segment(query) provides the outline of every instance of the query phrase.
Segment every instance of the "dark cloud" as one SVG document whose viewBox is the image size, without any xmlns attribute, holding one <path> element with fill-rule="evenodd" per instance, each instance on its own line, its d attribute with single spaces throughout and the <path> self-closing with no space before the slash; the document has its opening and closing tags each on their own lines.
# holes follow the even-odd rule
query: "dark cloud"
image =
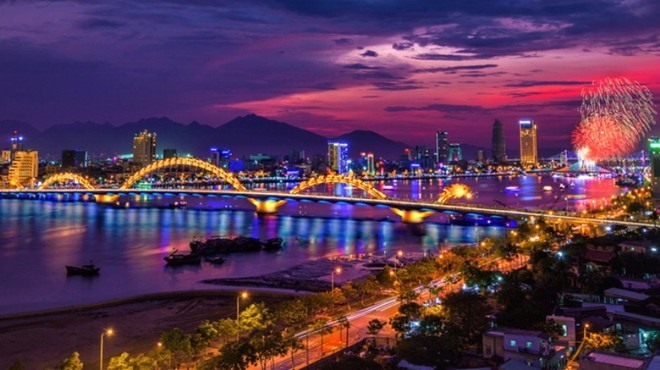
<svg viewBox="0 0 660 370">
<path fill-rule="evenodd" d="M 440 61 L 460 61 L 478 59 L 486 59 L 473 55 L 467 55 L 449 54 L 427 53 L 423 53 L 421 54 L 417 54 L 411 58 L 419 60 Z"/>
<path fill-rule="evenodd" d="M 413 48 L 414 44 L 411 42 L 400 42 L 398 43 L 394 43 L 392 46 L 393 49 L 398 51 L 407 50 Z"/>
<path fill-rule="evenodd" d="M 452 104 L 432 104 L 427 106 L 417 107 L 395 106 L 389 106 L 385 108 L 385 111 L 390 112 L 422 111 L 434 111 L 450 113 L 454 113 L 458 112 L 467 113 L 465 112 L 474 113 L 472 112 L 483 110 L 483 108 L 479 106 L 468 105 Z"/>
<path fill-rule="evenodd" d="M 124 24 L 123 23 L 107 19 L 97 18 L 90 18 L 92 19 L 87 19 L 78 23 L 78 28 L 85 30 L 111 29 L 121 28 Z"/>
<path fill-rule="evenodd" d="M 365 52 L 360 54 L 360 56 L 365 57 L 378 57 L 378 53 L 374 51 L 370 50 L 366 50 Z"/>
<path fill-rule="evenodd" d="M 495 68 L 499 65 L 495 64 L 481 64 L 479 65 L 452 66 L 448 67 L 437 67 L 433 68 L 421 69 L 414 70 L 415 73 L 434 73 L 441 72 L 447 74 L 454 74 L 460 71 L 469 70 L 480 70 L 492 68 Z"/>
<path fill-rule="evenodd" d="M 362 80 L 365 79 L 384 79 L 388 80 L 397 79 L 401 79 L 401 77 L 389 72 L 383 71 L 366 71 L 352 76 L 356 79 Z"/>
<path fill-rule="evenodd" d="M 378 90 L 393 91 L 400 91 L 422 89 L 426 88 L 424 85 L 420 84 L 415 81 L 402 81 L 400 82 L 379 82 L 373 83 L 374 87 Z"/>
<path fill-rule="evenodd" d="M 333 40 L 336 43 L 334 44 L 345 46 L 343 45 L 348 45 L 352 44 L 352 40 L 348 38 L 340 38 Z"/>
<path fill-rule="evenodd" d="M 347 69 L 366 70 L 370 70 L 381 69 L 381 67 L 375 67 L 369 66 L 359 63 L 354 63 L 352 64 L 345 65 L 342 67 Z"/>
<path fill-rule="evenodd" d="M 512 87 L 521 88 L 543 86 L 568 86 L 583 85 L 587 85 L 592 82 L 586 81 L 522 81 L 520 82 L 511 83 L 503 85 L 506 87 Z"/>
</svg>

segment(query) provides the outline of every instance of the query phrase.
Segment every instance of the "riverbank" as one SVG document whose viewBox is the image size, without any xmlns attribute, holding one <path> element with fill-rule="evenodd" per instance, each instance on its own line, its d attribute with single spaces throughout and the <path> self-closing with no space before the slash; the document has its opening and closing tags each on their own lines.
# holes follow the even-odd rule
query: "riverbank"
<svg viewBox="0 0 660 370">
<path fill-rule="evenodd" d="M 127 352 L 131 354 L 146 353 L 156 348 L 160 335 L 164 332 L 176 327 L 189 333 L 204 320 L 216 320 L 223 317 L 233 317 L 235 313 L 235 292 L 230 289 L 221 291 L 193 292 L 185 292 L 137 297 L 90 306 L 71 308 L 63 310 L 26 314 L 0 318 L 0 369 L 7 369 L 15 360 L 20 360 L 26 369 L 39 369 L 54 368 L 65 358 L 77 351 L 86 368 L 94 368 L 99 366 L 99 346 L 100 334 L 107 328 L 113 328 L 114 335 L 104 339 L 104 355 L 107 364 L 109 358 Z M 264 302 L 269 305 L 289 299 L 289 296 L 278 292 L 251 290 L 250 298 L 243 303 Z"/>
</svg>

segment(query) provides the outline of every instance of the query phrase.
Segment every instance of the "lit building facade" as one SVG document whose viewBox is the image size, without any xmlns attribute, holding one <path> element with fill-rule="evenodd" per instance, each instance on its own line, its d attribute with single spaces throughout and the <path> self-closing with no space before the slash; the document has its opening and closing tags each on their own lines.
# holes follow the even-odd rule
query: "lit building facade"
<svg viewBox="0 0 660 370">
<path fill-rule="evenodd" d="M 145 166 L 150 164 L 156 160 L 156 133 L 151 133 L 146 130 L 142 132 L 135 134 L 133 142 L 133 164 L 136 166 Z"/>
<path fill-rule="evenodd" d="M 537 134 L 537 127 L 535 122 L 531 119 L 519 119 L 520 133 L 520 157 L 521 165 L 533 166 L 538 163 Z"/>
<path fill-rule="evenodd" d="M 503 124 L 499 120 L 495 120 L 492 131 L 492 158 L 495 163 L 505 163 L 507 160 L 504 132 Z"/>
<path fill-rule="evenodd" d="M 328 167 L 333 171 L 340 174 L 344 174 L 348 173 L 348 144 L 344 142 L 328 141 Z"/>
<path fill-rule="evenodd" d="M 449 146 L 448 141 L 448 132 L 442 131 L 436 131 L 436 151 L 435 155 L 436 163 L 441 164 L 446 164 L 447 162 Z"/>
<path fill-rule="evenodd" d="M 448 154 L 448 158 L 449 162 L 458 162 L 462 160 L 463 158 L 462 149 L 460 145 L 460 143 L 450 143 L 449 145 Z"/>
<path fill-rule="evenodd" d="M 649 139 L 650 166 L 651 177 L 653 198 L 660 199 L 660 138 L 654 138 Z"/>
<path fill-rule="evenodd" d="M 18 151 L 14 153 L 14 158 L 10 164 L 8 176 L 9 183 L 15 185 L 22 185 L 27 184 L 37 178 L 38 174 L 38 151 Z"/>
<path fill-rule="evenodd" d="M 12 136 L 10 140 L 11 141 L 10 152 L 10 161 L 13 161 L 17 152 L 25 150 L 24 149 L 24 140 L 23 136 L 20 136 L 17 131 L 14 131 Z"/>
</svg>

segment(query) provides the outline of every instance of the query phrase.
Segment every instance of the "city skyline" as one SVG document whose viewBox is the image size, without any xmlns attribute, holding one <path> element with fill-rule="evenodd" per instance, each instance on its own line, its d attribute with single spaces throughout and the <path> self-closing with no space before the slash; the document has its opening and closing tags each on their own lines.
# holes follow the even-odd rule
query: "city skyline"
<svg viewBox="0 0 660 370">
<path fill-rule="evenodd" d="M 238 4 L 164 1 L 159 3 L 14 2 L 1 5 L 0 18 L 4 27 L 0 40 L 4 107 L 0 119 L 18 119 L 42 128 L 55 124 L 85 121 L 120 123 L 152 116 L 167 116 L 184 123 L 196 120 L 215 127 L 236 116 L 252 112 L 330 137 L 358 129 L 370 130 L 414 144 L 431 142 L 433 131 L 447 130 L 454 141 L 489 147 L 489 136 L 472 137 L 474 132 L 488 132 L 495 118 L 503 122 L 506 132 L 514 132 L 519 118 L 532 116 L 539 125 L 539 147 L 556 147 L 567 141 L 579 117 L 580 90 L 599 78 L 624 76 L 644 84 L 658 95 L 660 72 L 654 67 L 659 49 L 655 26 L 660 6 L 654 1 L 585 1 L 578 4 L 483 2 L 432 5 L 422 1 L 390 2 L 376 6 L 358 2 L 262 2 L 257 0 Z M 514 138 L 508 135 L 506 143 L 513 148 Z"/>
</svg>

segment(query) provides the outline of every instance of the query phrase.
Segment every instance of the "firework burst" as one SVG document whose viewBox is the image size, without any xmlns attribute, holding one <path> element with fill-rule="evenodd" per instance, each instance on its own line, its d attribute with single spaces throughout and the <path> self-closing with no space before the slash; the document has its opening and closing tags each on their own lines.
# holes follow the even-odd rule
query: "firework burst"
<svg viewBox="0 0 660 370">
<path fill-rule="evenodd" d="M 654 124 L 656 112 L 654 108 L 653 97 L 649 89 L 637 82 L 631 81 L 625 78 L 607 78 L 600 81 L 594 82 L 591 87 L 583 90 L 582 95 L 583 100 L 580 109 L 581 121 L 571 136 L 575 149 L 587 153 L 588 159 L 597 160 L 616 157 L 630 154 Z"/>
</svg>

